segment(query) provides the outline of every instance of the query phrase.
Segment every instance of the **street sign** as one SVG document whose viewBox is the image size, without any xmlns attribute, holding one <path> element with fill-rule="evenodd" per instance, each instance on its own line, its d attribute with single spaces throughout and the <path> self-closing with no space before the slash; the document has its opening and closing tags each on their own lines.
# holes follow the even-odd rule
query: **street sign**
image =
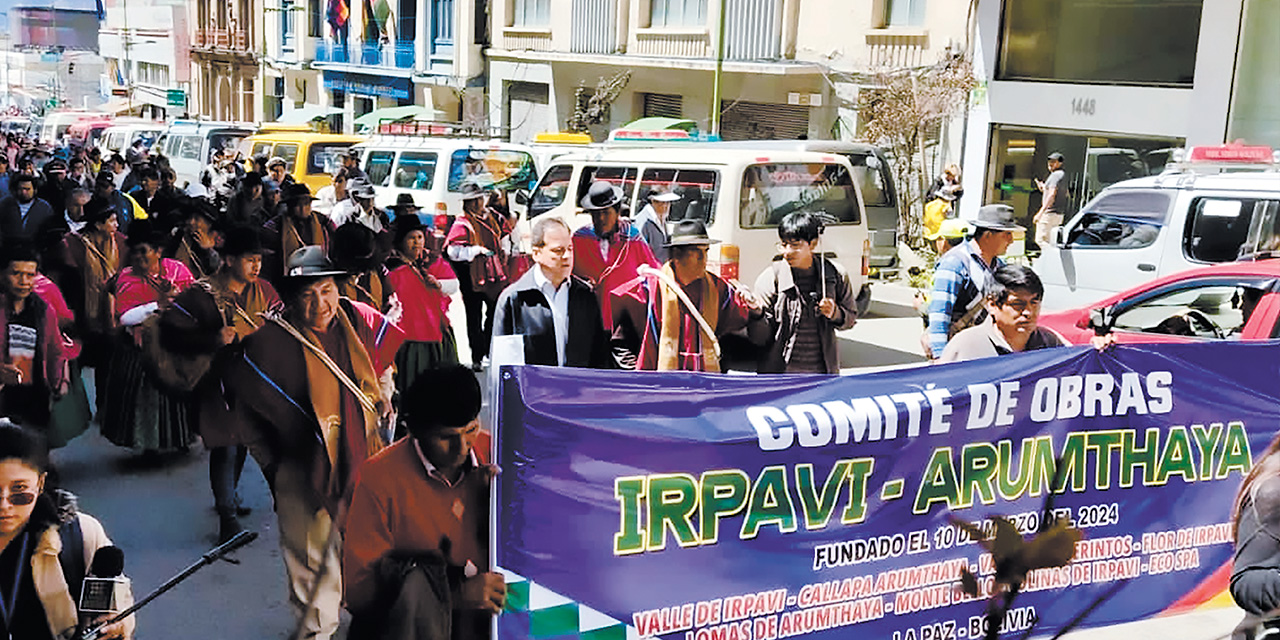
<svg viewBox="0 0 1280 640">
<path fill-rule="evenodd" d="M 186 107 L 186 94 L 184 89 L 169 89 L 167 92 L 167 105 L 173 107 Z"/>
</svg>

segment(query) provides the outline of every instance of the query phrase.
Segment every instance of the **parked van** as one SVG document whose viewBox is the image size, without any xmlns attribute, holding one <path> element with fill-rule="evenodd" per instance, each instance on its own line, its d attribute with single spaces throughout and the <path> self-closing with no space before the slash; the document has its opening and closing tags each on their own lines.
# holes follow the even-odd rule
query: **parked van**
<svg viewBox="0 0 1280 640">
<path fill-rule="evenodd" d="M 115 153 L 124 154 L 127 149 L 140 139 L 144 140 L 148 147 L 153 146 L 165 128 L 164 123 L 151 121 L 123 122 L 117 121 L 103 132 L 99 146 L 104 155 Z"/>
<path fill-rule="evenodd" d="M 72 124 L 80 121 L 100 119 L 108 114 L 84 111 L 57 111 L 47 114 L 43 119 L 39 133 L 39 138 L 43 141 L 49 143 L 56 143 L 65 135 Z"/>
<path fill-rule="evenodd" d="M 237 149 L 243 140 L 254 133 L 256 125 L 248 123 L 190 120 L 178 120 L 170 124 L 154 147 L 167 157 L 176 175 L 176 185 L 181 186 L 198 183 L 204 168 L 211 163 L 214 154 L 228 148 Z"/>
<path fill-rule="evenodd" d="M 115 121 L 112 116 L 104 115 L 99 119 L 78 121 L 69 127 L 64 137 L 73 146 L 84 148 L 89 148 L 98 146 L 106 129 L 114 125 Z"/>
<path fill-rule="evenodd" d="M 762 140 L 708 143 L 726 148 L 807 151 L 841 155 L 849 160 L 865 207 L 868 231 L 871 243 L 870 266 L 874 268 L 890 268 L 897 265 L 900 218 L 895 183 L 888 159 L 880 148 L 869 144 L 832 140 Z"/>
<path fill-rule="evenodd" d="M 1228 146 L 1192 148 L 1190 162 L 1173 162 L 1162 174 L 1127 180 L 1106 187 L 1056 232 L 1053 244 L 1032 264 L 1045 286 L 1044 309 L 1057 310 L 1087 305 L 1155 278 L 1199 266 L 1236 260 L 1245 255 L 1280 249 L 1275 224 L 1280 207 L 1280 166 L 1269 147 Z"/>
<path fill-rule="evenodd" d="M 526 146 L 487 140 L 409 135 L 375 135 L 355 147 L 361 152 L 360 165 L 369 178 L 376 191 L 375 205 L 384 208 L 392 207 L 401 193 L 410 193 L 423 213 L 456 216 L 462 212 L 460 195 L 463 184 L 470 181 L 507 190 L 532 189 L 538 177 L 531 149 Z"/>
<path fill-rule="evenodd" d="M 269 157 L 280 156 L 286 161 L 287 172 L 298 182 L 305 184 L 314 192 L 331 183 L 332 176 L 341 165 L 341 155 L 353 145 L 366 140 L 363 136 L 339 134 L 317 133 L 305 126 L 264 124 L 258 132 L 244 139 L 240 146 L 245 158 L 249 159 L 258 154 L 264 154 Z"/>
<path fill-rule="evenodd" d="M 723 242 L 711 246 L 707 268 L 728 279 L 740 280 L 749 285 L 773 260 L 780 259 L 776 226 L 787 213 L 804 210 L 822 214 L 828 223 L 818 250 L 846 266 L 856 291 L 859 311 L 864 311 L 871 298 L 867 277 L 869 271 L 870 243 L 861 188 L 848 159 L 840 154 L 745 148 L 680 145 L 669 148 L 611 148 L 561 156 L 545 171 L 529 201 L 528 221 L 543 215 L 560 215 L 575 229 L 591 223 L 578 204 L 593 180 L 604 180 L 624 188 L 626 214 L 637 215 L 653 190 L 674 190 L 681 199 L 672 203 L 667 223 L 689 218 L 704 219 L 710 235 Z"/>
</svg>

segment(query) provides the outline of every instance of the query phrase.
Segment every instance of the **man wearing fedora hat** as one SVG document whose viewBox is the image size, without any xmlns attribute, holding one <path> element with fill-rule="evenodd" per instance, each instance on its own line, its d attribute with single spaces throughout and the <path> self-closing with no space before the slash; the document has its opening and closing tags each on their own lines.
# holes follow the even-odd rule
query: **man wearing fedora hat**
<svg viewBox="0 0 1280 640">
<path fill-rule="evenodd" d="M 669 251 L 665 245 L 667 241 L 666 224 L 667 217 L 673 202 L 680 201 L 680 195 L 672 191 L 661 189 L 655 189 L 647 196 L 648 203 L 633 221 L 658 261 L 664 264 L 669 258 Z"/>
<path fill-rule="evenodd" d="M 641 266 L 662 267 L 637 228 L 628 220 L 621 217 L 621 208 L 625 198 L 623 189 L 609 182 L 597 180 L 592 182 L 587 193 L 580 199 L 580 206 L 591 216 L 592 224 L 578 229 L 573 236 L 574 263 L 573 274 L 592 284 L 600 303 L 603 323 L 606 331 L 611 331 L 613 326 L 610 291 L 633 280 L 638 276 Z"/>
<path fill-rule="evenodd" d="M 388 279 L 388 273 L 383 264 L 386 255 L 379 249 L 377 237 L 373 230 L 362 224 L 352 221 L 341 225 L 334 231 L 328 252 L 329 260 L 338 268 L 346 272 L 349 276 L 339 279 L 340 296 L 362 302 L 386 314 L 394 306 L 395 292 Z"/>
<path fill-rule="evenodd" d="M 225 325 L 226 358 L 230 358 L 235 345 L 246 339 L 264 323 L 264 314 L 281 311 L 283 304 L 275 289 L 260 277 L 263 255 L 266 251 L 256 230 L 246 227 L 232 227 L 225 232 L 221 252 L 221 265 L 217 272 L 197 282 L 211 293 Z M 213 371 L 197 390 L 197 429 L 210 453 L 210 481 L 216 511 L 219 517 L 219 541 L 227 541 L 241 530 L 237 516 L 246 514 L 239 502 L 237 488 L 247 454 L 237 419 L 239 415 L 229 410 L 218 371 Z"/>
<path fill-rule="evenodd" d="M 666 246 L 671 250 L 671 260 L 659 270 L 645 267 L 637 278 L 612 290 L 613 325 L 611 343 L 620 368 L 646 370 L 721 371 L 719 339 L 764 319 L 761 305 L 755 298 L 732 287 L 722 278 L 705 270 L 709 246 L 719 242 L 708 237 L 705 224 L 696 218 L 677 222 Z"/>
<path fill-rule="evenodd" d="M 480 370 L 484 358 L 488 355 L 492 333 L 495 305 L 499 295 L 509 282 L 507 275 L 507 256 L 504 240 L 514 229 L 514 219 L 485 206 L 487 191 L 474 182 L 464 182 L 461 188 L 463 215 L 456 218 L 445 239 L 445 250 L 459 280 L 467 323 L 467 331 L 473 369 Z"/>
<path fill-rule="evenodd" d="M 979 324 L 985 317 L 983 295 L 990 284 L 994 271 L 1004 264 L 1000 257 L 1013 242 L 1013 232 L 1024 228 L 1015 223 L 1013 207 L 1001 204 L 982 206 L 975 220 L 969 221 L 974 229 L 972 238 L 950 250 L 939 259 L 936 266 L 928 311 L 927 354 L 932 360 L 940 357 L 950 338 L 963 329 Z"/>
<path fill-rule="evenodd" d="M 266 271 L 268 280 L 275 281 L 283 276 L 286 268 L 283 262 L 301 248 L 308 246 L 320 246 L 324 251 L 328 248 L 333 227 L 328 219 L 312 211 L 311 204 L 314 198 L 306 184 L 295 183 L 288 186 L 283 193 L 283 211 L 267 221 L 264 227 L 264 244 L 274 252 L 271 267 Z"/>
<path fill-rule="evenodd" d="M 185 265 L 198 278 L 202 278 L 217 271 L 220 265 L 218 253 L 215 248 L 217 239 L 214 229 L 220 213 L 212 203 L 202 198 L 186 198 L 183 207 L 176 211 L 183 218 L 177 221 L 181 226 L 173 230 L 173 235 L 169 241 L 166 253 Z"/>
<path fill-rule="evenodd" d="M 282 288 L 285 311 L 268 315 L 264 324 L 244 341 L 242 355 L 232 360 L 222 380 L 240 415 L 241 436 L 270 483 L 279 524 L 281 551 L 289 579 L 289 599 L 307 638 L 329 639 L 338 628 L 341 603 L 341 530 L 356 469 L 386 446 L 393 413 L 391 406 L 393 358 L 403 339 L 402 331 L 374 308 L 339 297 L 337 279 L 346 273 L 332 265 L 320 246 L 306 246 L 289 257 Z"/>
</svg>

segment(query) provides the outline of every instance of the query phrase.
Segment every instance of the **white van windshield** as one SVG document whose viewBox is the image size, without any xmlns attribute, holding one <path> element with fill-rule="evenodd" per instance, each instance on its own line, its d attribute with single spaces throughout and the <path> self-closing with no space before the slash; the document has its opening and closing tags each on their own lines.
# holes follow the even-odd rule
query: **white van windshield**
<svg viewBox="0 0 1280 640">
<path fill-rule="evenodd" d="M 818 163 L 753 164 L 745 169 L 740 194 L 740 223 L 743 228 L 775 228 L 787 214 L 797 211 L 806 211 L 819 215 L 827 225 L 861 223 L 862 213 L 849 171 L 843 165 Z"/>
<path fill-rule="evenodd" d="M 539 184 L 530 201 L 528 215 L 532 218 L 551 210 L 563 202 L 570 188 L 570 184 L 573 168 L 567 165 L 557 165 L 548 170 Z"/>
<path fill-rule="evenodd" d="M 473 182 L 483 187 L 507 190 L 518 189 L 532 189 L 537 180 L 537 176 L 532 156 L 522 151 L 503 149 L 459 149 L 452 154 L 449 172 L 448 188 L 449 192 L 460 192 L 464 183 Z"/>
</svg>

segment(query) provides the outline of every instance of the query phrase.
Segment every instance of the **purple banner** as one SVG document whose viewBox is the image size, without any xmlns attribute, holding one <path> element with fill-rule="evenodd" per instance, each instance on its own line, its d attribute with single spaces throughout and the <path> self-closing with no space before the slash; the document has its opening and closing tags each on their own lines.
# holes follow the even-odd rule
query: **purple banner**
<svg viewBox="0 0 1280 640">
<path fill-rule="evenodd" d="M 799 635 L 827 638 L 858 636 L 901 640 L 981 637 L 995 569 L 990 555 L 953 522 L 956 518 L 990 528 L 990 516 L 1005 516 L 1028 538 L 1050 519 L 1065 518 L 1084 533 L 1069 566 L 1032 571 L 1005 622 L 1006 637 L 1019 637 L 1031 628 L 1050 635 L 1101 599 L 1083 626 L 1114 624 L 1196 607 L 1225 591 L 1232 552 L 1231 510 L 1239 483 L 1280 427 L 1277 343 L 1123 346 L 1101 354 L 1089 348 L 1064 348 L 970 362 L 846 377 L 671 374 L 509 367 L 502 371 L 495 458 L 502 468 L 496 491 L 493 553 L 510 586 L 508 610 L 498 618 L 499 640 L 574 638 L 597 640 L 656 637 L 684 640 L 772 640 Z M 977 576 L 980 594 L 973 598 L 958 589 L 964 568 Z"/>
</svg>

